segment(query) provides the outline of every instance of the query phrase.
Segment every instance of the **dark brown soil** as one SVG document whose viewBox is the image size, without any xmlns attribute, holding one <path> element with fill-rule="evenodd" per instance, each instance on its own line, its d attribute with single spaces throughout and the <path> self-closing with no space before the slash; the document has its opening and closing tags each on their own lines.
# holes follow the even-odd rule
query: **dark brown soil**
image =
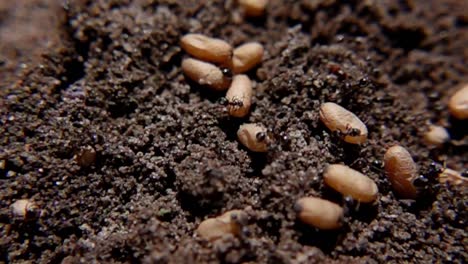
<svg viewBox="0 0 468 264">
<path fill-rule="evenodd" d="M 468 263 L 467 211 L 468 193 L 465 187 L 441 186 L 436 182 L 437 166 L 445 166 L 461 171 L 467 171 L 468 124 L 450 118 L 446 107 L 448 99 L 461 83 L 468 82 L 468 1 L 427 1 L 344 1 L 332 0 L 270 1 L 266 15 L 258 19 L 245 19 L 235 1 L 70 0 L 61 6 L 52 0 L 1 1 L 0 8 L 1 145 L 0 152 L 0 262 L 19 263 L 247 263 L 404 263 Z M 248 74 L 256 83 L 254 103 L 250 116 L 242 120 L 230 118 L 218 100 L 222 95 L 186 81 L 179 64 L 185 55 L 178 45 L 179 37 L 189 32 L 199 32 L 224 39 L 234 45 L 256 40 L 264 44 L 267 52 L 263 64 Z M 387 147 L 397 142 L 409 149 L 428 182 L 420 186 L 421 198 L 416 201 L 402 200 L 394 196 L 382 168 L 382 157 Z M 321 178 L 324 167 L 330 163 L 343 163 L 368 175 L 377 182 L 381 195 L 375 205 L 346 203 L 341 196 L 324 186 Z M 307 194 L 322 197 L 349 208 L 344 227 L 337 231 L 319 231 L 295 221 L 294 201 Z M 318 106 L 325 101 L 336 102 L 358 115 L 369 128 L 369 141 L 361 146 L 345 144 L 318 121 Z M 218 215 L 230 209 L 245 209 L 250 218 L 240 237 L 228 237 L 210 244 L 193 234 L 202 219 Z M 236 130 L 242 122 L 259 122 L 271 129 L 275 142 L 268 154 L 252 154 L 236 141 Z M 422 143 L 422 135 L 431 122 L 448 128 L 453 141 L 438 149 L 430 149 Z M 30 198 L 41 208 L 40 216 L 21 220 L 11 214 L 10 205 L 20 198 Z"/>
</svg>

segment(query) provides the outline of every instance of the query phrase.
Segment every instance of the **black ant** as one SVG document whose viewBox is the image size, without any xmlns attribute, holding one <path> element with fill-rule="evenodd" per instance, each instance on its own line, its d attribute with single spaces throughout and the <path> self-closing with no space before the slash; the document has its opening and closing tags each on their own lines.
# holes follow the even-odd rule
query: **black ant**
<svg viewBox="0 0 468 264">
<path fill-rule="evenodd" d="M 346 131 L 344 132 L 344 136 L 353 136 L 351 137 L 359 136 L 361 133 L 360 129 L 355 128 L 351 127 L 348 123 L 348 125 L 346 125 Z"/>
<path fill-rule="evenodd" d="M 230 101 L 224 97 L 220 97 L 222 98 L 219 98 L 218 102 L 220 105 L 227 106 L 238 107 L 242 107 L 243 105 L 243 103 L 241 99 L 235 98 L 231 101 Z"/>
<path fill-rule="evenodd" d="M 427 194 L 431 192 L 435 189 L 436 189 L 435 185 L 432 184 L 432 182 L 435 182 L 438 176 L 445 168 L 445 164 L 441 165 L 435 162 L 431 162 L 428 169 L 427 173 L 418 176 L 414 179 L 413 179 L 412 183 L 418 191 L 418 193 L 423 194 Z"/>
<path fill-rule="evenodd" d="M 345 211 L 345 215 L 348 215 L 355 211 L 359 211 L 360 206 L 360 202 L 354 199 L 353 197 L 349 196 L 344 196 L 343 199 L 344 206 L 343 207 Z"/>
<path fill-rule="evenodd" d="M 241 213 L 242 214 L 233 213 L 230 217 L 232 222 L 236 223 L 237 224 L 241 227 L 240 230 L 241 231 L 240 234 L 241 236 L 247 238 L 251 236 L 252 234 L 250 230 L 247 226 L 248 222 L 248 215 Z"/>
<path fill-rule="evenodd" d="M 239 108 L 243 106 L 243 102 L 242 100 L 238 98 L 234 98 L 233 100 L 228 102 L 229 105 L 235 107 L 239 107 Z"/>
<path fill-rule="evenodd" d="M 230 78 L 232 78 L 233 75 L 231 70 L 229 68 L 223 67 L 221 70 L 224 76 Z"/>
<path fill-rule="evenodd" d="M 426 176 L 422 175 L 420 175 L 414 179 L 412 183 L 417 189 L 423 188 L 428 184 L 429 180 Z"/>
<path fill-rule="evenodd" d="M 369 78 L 367 77 L 362 77 L 359 81 L 359 86 L 363 88 L 364 87 L 368 86 L 370 82 Z"/>
<path fill-rule="evenodd" d="M 260 142 L 264 141 L 265 140 L 267 135 L 266 134 L 265 132 L 258 132 L 256 135 L 256 139 Z"/>
<path fill-rule="evenodd" d="M 380 160 L 379 160 L 376 159 L 371 162 L 371 169 L 375 171 L 380 172 L 383 170 L 383 166 L 384 166 L 383 162 Z"/>
<path fill-rule="evenodd" d="M 343 138 L 347 136 L 355 137 L 360 135 L 361 133 L 361 131 L 359 129 L 355 128 L 352 127 L 348 124 L 345 129 L 347 130 L 343 131 L 337 130 L 336 133 L 339 137 Z"/>
<path fill-rule="evenodd" d="M 229 102 L 225 97 L 221 97 L 220 99 L 219 97 L 218 103 L 223 106 L 227 106 L 229 103 Z"/>
<path fill-rule="evenodd" d="M 460 174 L 464 177 L 468 177 L 468 169 L 465 170 Z"/>
</svg>

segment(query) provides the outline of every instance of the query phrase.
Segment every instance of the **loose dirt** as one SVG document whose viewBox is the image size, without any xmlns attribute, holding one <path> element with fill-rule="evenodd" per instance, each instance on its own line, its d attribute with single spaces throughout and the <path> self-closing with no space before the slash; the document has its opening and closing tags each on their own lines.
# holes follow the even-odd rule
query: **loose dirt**
<svg viewBox="0 0 468 264">
<path fill-rule="evenodd" d="M 1 137 L 0 162 L 0 262 L 19 263 L 384 263 L 468 263 L 467 208 L 467 188 L 436 184 L 437 167 L 444 166 L 467 173 L 467 124 L 449 117 L 447 102 L 460 84 L 468 82 L 468 27 L 468 1 L 340 1 L 332 0 L 270 1 L 264 17 L 245 19 L 236 1 L 68 0 L 62 5 L 46 0 L 3 1 L 0 5 L 0 107 Z M 251 114 L 241 120 L 229 117 L 226 107 L 218 102 L 224 93 L 215 93 L 184 78 L 180 65 L 185 55 L 178 45 L 181 37 L 190 31 L 224 39 L 235 46 L 256 40 L 265 46 L 264 63 L 247 74 L 256 83 Z M 397 199 L 383 171 L 382 159 L 386 149 L 397 142 L 410 151 L 427 181 L 419 187 L 423 197 L 415 201 Z M 381 195 L 374 205 L 352 203 L 324 185 L 322 177 L 326 164 L 342 163 L 369 176 L 377 183 Z M 293 203 L 302 196 L 317 196 L 347 207 L 344 227 L 335 231 L 318 231 L 297 221 Z M 328 101 L 337 103 L 354 113 L 368 126 L 368 141 L 360 146 L 345 143 L 319 121 L 319 105 Z M 193 234 L 200 221 L 233 209 L 243 209 L 250 217 L 240 237 L 229 236 L 210 244 Z M 269 153 L 251 153 L 235 139 L 239 124 L 260 122 L 270 129 L 274 143 Z M 431 123 L 446 127 L 453 140 L 441 148 L 431 149 L 424 144 L 423 136 Z M 8 207 L 22 197 L 32 199 L 42 211 L 40 217 L 24 220 L 15 218 Z"/>
</svg>

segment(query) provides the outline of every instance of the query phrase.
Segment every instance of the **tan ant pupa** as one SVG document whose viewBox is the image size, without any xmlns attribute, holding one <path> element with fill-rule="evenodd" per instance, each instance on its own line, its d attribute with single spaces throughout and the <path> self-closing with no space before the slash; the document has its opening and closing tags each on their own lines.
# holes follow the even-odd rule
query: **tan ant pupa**
<svg viewBox="0 0 468 264">
<path fill-rule="evenodd" d="M 213 241 L 224 236 L 229 234 L 236 235 L 240 234 L 241 223 L 245 221 L 247 217 L 246 213 L 241 210 L 231 210 L 215 218 L 209 218 L 200 223 L 196 231 L 203 238 L 208 240 Z"/>
<path fill-rule="evenodd" d="M 257 65 L 262 61 L 264 50 L 263 46 L 257 42 L 251 42 L 242 45 L 234 49 L 233 54 L 232 62 L 233 72 L 236 73 L 243 73 L 248 71 Z"/>
<path fill-rule="evenodd" d="M 226 90 L 228 87 L 230 82 L 228 78 L 224 75 L 221 69 L 213 64 L 195 59 L 187 58 L 182 61 L 182 69 L 184 73 L 187 77 L 201 85 L 205 85 L 215 90 L 222 91 Z"/>
<path fill-rule="evenodd" d="M 448 105 L 450 113 L 456 118 L 461 120 L 468 119 L 468 84 L 464 84 L 460 89 L 453 94 L 449 101 Z"/>
<path fill-rule="evenodd" d="M 298 213 L 298 218 L 303 222 L 312 226 L 322 229 L 327 230 L 340 228 L 342 225 L 344 214 L 343 208 L 336 204 L 326 200 L 320 198 L 312 197 L 305 197 L 298 200 L 295 205 L 295 209 Z"/>
<path fill-rule="evenodd" d="M 232 56 L 232 46 L 228 43 L 220 39 L 214 38 L 209 37 L 201 34 L 187 34 L 181 38 L 180 44 L 183 49 L 188 53 L 193 56 L 201 60 L 206 61 L 223 64 L 223 63 L 227 63 L 231 60 Z"/>
<path fill-rule="evenodd" d="M 360 144 L 364 143 L 367 139 L 368 131 L 366 126 L 356 115 L 342 107 L 334 103 L 329 102 L 321 105 L 319 114 L 322 122 L 332 131 L 338 131 L 344 135 L 343 141 L 354 144 Z"/>
<path fill-rule="evenodd" d="M 389 180 L 394 190 L 397 194 L 403 198 L 407 198 L 414 199 L 417 197 L 417 191 L 413 183 L 414 179 L 418 176 L 418 170 L 415 163 L 412 158 L 410 153 L 402 146 L 397 145 L 392 147 L 387 150 L 384 156 L 385 170 Z"/>
<path fill-rule="evenodd" d="M 230 87 L 227 92 L 226 97 L 228 104 L 228 110 L 230 115 L 236 117 L 245 117 L 249 112 L 251 106 L 252 96 L 252 83 L 247 75 L 236 75 L 233 79 Z"/>
<path fill-rule="evenodd" d="M 261 16 L 264 14 L 266 6 L 268 2 L 268 0 L 239 0 L 239 4 L 244 10 L 244 11 L 247 16 L 256 17 Z"/>
<path fill-rule="evenodd" d="M 268 152 L 268 146 L 269 140 L 266 128 L 260 125 L 256 124 L 248 123 L 250 124 L 245 124 L 241 125 L 237 133 L 238 138 L 241 143 L 250 150 L 254 152 Z"/>
<path fill-rule="evenodd" d="M 324 173 L 324 180 L 326 184 L 332 188 L 345 196 L 350 196 L 355 199 L 361 202 L 368 203 L 375 201 L 378 195 L 378 188 L 376 184 L 372 179 L 365 175 L 344 165 L 338 164 L 332 164 L 327 167 Z"/>
</svg>

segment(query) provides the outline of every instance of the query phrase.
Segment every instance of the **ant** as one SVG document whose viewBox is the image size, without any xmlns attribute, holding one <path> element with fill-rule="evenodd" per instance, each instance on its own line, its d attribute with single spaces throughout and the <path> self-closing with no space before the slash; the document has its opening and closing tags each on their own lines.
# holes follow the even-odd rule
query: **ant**
<svg viewBox="0 0 468 264">
<path fill-rule="evenodd" d="M 230 78 L 232 78 L 233 74 L 231 70 L 229 68 L 223 67 L 221 70 L 224 76 Z"/>
<path fill-rule="evenodd" d="M 227 107 L 229 111 L 237 111 L 237 110 L 242 108 L 244 105 L 243 101 L 239 98 L 238 98 L 235 97 L 230 100 L 226 98 L 224 98 L 221 102 L 222 105 Z"/>
<path fill-rule="evenodd" d="M 267 136 L 265 132 L 258 132 L 256 135 L 256 139 L 260 142 L 264 141 L 265 140 Z"/>
<path fill-rule="evenodd" d="M 236 108 L 239 108 L 243 106 L 243 101 L 239 98 L 233 98 L 233 100 L 228 102 L 229 105 Z"/>
<path fill-rule="evenodd" d="M 242 107 L 243 105 L 243 103 L 241 99 L 237 98 L 235 98 L 231 101 L 230 101 L 224 97 L 220 97 L 222 98 L 219 98 L 218 102 L 220 105 L 227 106 L 238 107 Z"/>
<path fill-rule="evenodd" d="M 359 85 L 361 88 L 365 87 L 369 85 L 370 81 L 368 77 L 365 76 L 363 77 L 359 80 Z"/>
<path fill-rule="evenodd" d="M 428 184 L 429 180 L 426 176 L 422 175 L 420 175 L 413 179 L 412 184 L 418 189 L 424 189 L 424 187 Z"/>
<path fill-rule="evenodd" d="M 343 202 L 344 206 L 343 207 L 345 211 L 345 215 L 349 215 L 353 212 L 359 211 L 360 206 L 360 202 L 354 199 L 353 197 L 349 196 L 344 196 L 343 198 Z"/>
<path fill-rule="evenodd" d="M 418 191 L 418 193 L 424 194 L 425 192 L 426 194 L 434 190 L 435 189 L 433 184 L 430 182 L 434 182 L 440 173 L 444 170 L 446 166 L 445 163 L 441 165 L 435 162 L 431 162 L 428 172 L 424 174 L 418 176 L 413 179 L 412 183 Z"/>
<path fill-rule="evenodd" d="M 359 136 L 361 133 L 360 129 L 354 128 L 349 125 L 351 124 L 347 124 L 346 127 L 346 131 L 344 133 L 345 136 L 353 136 L 351 137 Z"/>
<path fill-rule="evenodd" d="M 221 97 L 220 99 L 219 97 L 218 103 L 223 106 L 227 106 L 229 103 L 229 102 L 225 97 Z"/>
<path fill-rule="evenodd" d="M 361 133 L 360 129 L 354 128 L 347 124 L 345 128 L 345 131 L 337 130 L 337 135 L 340 137 L 344 137 L 348 136 L 355 137 L 360 135 Z"/>
</svg>

